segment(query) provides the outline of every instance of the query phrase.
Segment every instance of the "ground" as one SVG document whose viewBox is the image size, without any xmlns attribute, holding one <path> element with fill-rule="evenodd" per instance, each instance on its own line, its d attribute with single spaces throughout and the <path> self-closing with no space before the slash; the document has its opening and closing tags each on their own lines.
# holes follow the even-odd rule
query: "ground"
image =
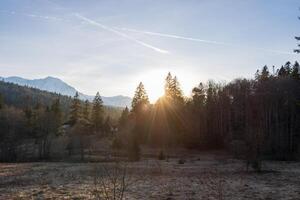
<svg viewBox="0 0 300 200">
<path fill-rule="evenodd" d="M 89 163 L 55 162 L 15 163 L 4 163 L 0 164 L 0 199 L 96 199 L 101 192 L 100 181 L 97 186 L 95 177 L 99 178 L 96 172 L 100 169 L 106 169 L 111 170 L 115 168 L 126 170 L 126 175 L 124 175 L 127 187 L 124 193 L 124 199 L 205 199 L 226 199 L 230 200 L 241 199 L 281 199 L 300 200 L 300 163 L 292 162 L 266 161 L 263 164 L 263 172 L 257 173 L 252 171 L 246 172 L 245 163 L 222 154 L 210 153 L 194 153 L 189 156 L 175 156 L 166 160 L 158 160 L 154 157 L 147 157 L 138 162 L 122 163 L 116 164 L 112 162 Z M 114 174 L 110 173 L 99 177 L 103 179 L 107 179 Z"/>
</svg>

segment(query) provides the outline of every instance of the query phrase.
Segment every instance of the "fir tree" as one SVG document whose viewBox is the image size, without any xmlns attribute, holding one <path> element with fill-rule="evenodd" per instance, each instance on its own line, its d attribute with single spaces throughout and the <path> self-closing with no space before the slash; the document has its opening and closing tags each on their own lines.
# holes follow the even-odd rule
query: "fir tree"
<svg viewBox="0 0 300 200">
<path fill-rule="evenodd" d="M 50 110 L 58 117 L 61 118 L 62 112 L 61 110 L 60 99 L 56 99 L 51 106 Z"/>
<path fill-rule="evenodd" d="M 165 88 L 165 95 L 166 97 L 170 97 L 172 96 L 173 80 L 171 73 L 169 72 L 165 80 L 165 85 L 164 90 Z"/>
<path fill-rule="evenodd" d="M 105 121 L 103 125 L 103 129 L 106 134 L 109 134 L 111 131 L 111 121 L 109 116 L 108 116 Z"/>
<path fill-rule="evenodd" d="M 93 101 L 92 116 L 92 124 L 94 128 L 95 131 L 97 132 L 101 130 L 103 126 L 103 102 L 101 97 L 98 91 Z"/>
<path fill-rule="evenodd" d="M 50 121 L 52 122 L 52 126 L 51 129 L 52 129 L 54 134 L 57 135 L 59 131 L 59 128 L 61 124 L 62 118 L 62 113 L 61 109 L 60 100 L 58 99 L 56 99 L 53 104 L 52 104 L 50 109 L 51 115 L 50 114 L 51 118 Z"/>
<path fill-rule="evenodd" d="M 282 65 L 278 72 L 278 77 L 284 77 L 288 75 L 287 71 L 286 70 Z"/>
<path fill-rule="evenodd" d="M 126 105 L 126 107 L 122 112 L 121 117 L 119 119 L 119 128 L 121 129 L 125 127 L 128 121 L 129 111 L 128 107 Z"/>
<path fill-rule="evenodd" d="M 269 77 L 269 71 L 267 66 L 264 66 L 262 70 L 260 79 L 263 80 L 267 80 Z"/>
<path fill-rule="evenodd" d="M 180 90 L 180 85 L 176 76 L 173 79 L 171 73 L 169 72 L 165 80 L 165 96 L 169 101 L 176 102 L 180 102 L 182 103 L 184 99 L 183 96 L 181 88 Z"/>
<path fill-rule="evenodd" d="M 70 118 L 69 123 L 72 125 L 76 124 L 81 118 L 81 103 L 79 99 L 79 95 L 77 91 L 73 99 L 70 109 Z"/>
<path fill-rule="evenodd" d="M 180 85 L 176 76 L 175 76 L 172 81 L 173 85 L 172 83 L 172 95 L 174 100 L 178 102 L 183 103 L 184 99 L 182 91 L 180 87 Z"/>
<path fill-rule="evenodd" d="M 295 79 L 299 80 L 300 78 L 299 69 L 300 67 L 298 62 L 296 61 L 294 65 L 293 66 L 291 73 L 291 76 Z"/>
<path fill-rule="evenodd" d="M 195 105 L 199 104 L 202 105 L 205 103 L 205 90 L 203 84 L 204 83 L 200 83 L 198 87 L 193 88 L 192 93 L 192 97 Z"/>
<path fill-rule="evenodd" d="M 4 101 L 1 93 L 0 94 L 0 111 L 4 105 Z"/>
<path fill-rule="evenodd" d="M 84 103 L 82 112 L 82 116 L 83 120 L 85 120 L 88 124 L 90 120 L 90 104 L 88 100 L 87 99 Z"/>
<path fill-rule="evenodd" d="M 284 65 L 285 70 L 288 76 L 291 72 L 291 63 L 289 61 L 285 63 L 287 64 Z"/>
<path fill-rule="evenodd" d="M 142 111 L 145 107 L 149 105 L 149 101 L 148 96 L 144 87 L 143 83 L 141 82 L 140 82 L 135 92 L 134 99 L 133 97 L 132 104 L 132 112 L 138 113 L 138 112 Z"/>
</svg>

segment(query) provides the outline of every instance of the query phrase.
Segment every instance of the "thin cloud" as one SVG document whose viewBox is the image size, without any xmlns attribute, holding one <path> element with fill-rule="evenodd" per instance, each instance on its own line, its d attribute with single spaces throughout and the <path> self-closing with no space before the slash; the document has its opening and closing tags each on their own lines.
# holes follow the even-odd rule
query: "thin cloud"
<svg viewBox="0 0 300 200">
<path fill-rule="evenodd" d="M 133 29 L 126 28 L 122 28 L 114 27 L 115 29 L 125 31 L 138 33 L 150 35 L 155 36 L 171 38 L 183 40 L 185 40 L 197 42 L 212 44 L 216 45 L 220 45 L 236 47 L 243 47 L 243 46 L 231 43 L 219 42 L 220 41 L 207 40 L 196 38 L 180 36 L 178 35 L 161 33 L 148 31 L 144 31 Z M 272 53 L 281 54 L 295 55 L 295 53 L 286 51 L 275 50 L 263 48 L 255 47 L 247 47 L 247 48 L 259 50 Z"/>
<path fill-rule="evenodd" d="M 144 42 L 131 37 L 126 34 L 125 34 L 114 29 L 104 25 L 89 18 L 83 16 L 79 14 L 75 14 L 76 17 L 92 25 L 99 27 L 103 29 L 114 33 L 129 40 L 133 41 L 143 46 L 153 50 L 160 53 L 165 54 L 170 53 L 167 50 L 161 49 L 153 46 Z"/>
<path fill-rule="evenodd" d="M 176 35 L 160 33 L 147 31 L 141 31 L 133 29 L 123 28 L 116 28 L 116 27 L 114 28 L 120 30 L 124 31 L 128 31 L 132 32 L 145 34 L 157 36 L 164 37 L 179 39 L 186 40 L 194 41 L 199 42 L 212 44 L 223 45 L 230 45 L 229 43 L 219 42 L 218 41 L 206 40 L 196 38 L 186 37 Z"/>
<path fill-rule="evenodd" d="M 42 19 L 45 20 L 60 21 L 67 21 L 61 18 L 50 16 L 38 15 L 36 14 L 24 13 L 12 11 L 0 11 L 0 13 L 4 13 L 10 15 L 17 15 L 24 16 L 32 18 Z"/>
</svg>

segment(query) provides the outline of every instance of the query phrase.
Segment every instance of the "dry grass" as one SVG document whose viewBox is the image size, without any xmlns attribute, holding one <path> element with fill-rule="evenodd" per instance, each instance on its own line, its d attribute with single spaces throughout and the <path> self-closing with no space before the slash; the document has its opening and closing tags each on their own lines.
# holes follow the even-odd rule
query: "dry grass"
<svg viewBox="0 0 300 200">
<path fill-rule="evenodd" d="M 126 164 L 126 179 L 131 180 L 130 184 L 126 185 L 124 193 L 124 199 L 213 199 L 221 200 L 228 199 L 289 199 L 293 200 L 300 199 L 300 163 L 274 162 L 265 162 L 264 168 L 266 173 L 246 172 L 245 165 L 243 161 L 220 157 L 210 154 L 197 154 L 186 158 L 185 164 L 178 164 L 178 158 L 171 158 L 167 161 L 159 161 L 154 158 Z M 57 163 L 33 163 L 11 164 L 5 163 L 0 164 L 0 199 L 96 199 L 104 188 L 98 189 L 95 193 L 95 168 L 110 169 L 114 169 L 115 163 L 67 163 L 59 162 Z M 104 175 L 106 176 L 101 175 L 101 182 L 109 182 L 109 174 Z M 112 189 L 107 183 L 108 191 Z"/>
</svg>

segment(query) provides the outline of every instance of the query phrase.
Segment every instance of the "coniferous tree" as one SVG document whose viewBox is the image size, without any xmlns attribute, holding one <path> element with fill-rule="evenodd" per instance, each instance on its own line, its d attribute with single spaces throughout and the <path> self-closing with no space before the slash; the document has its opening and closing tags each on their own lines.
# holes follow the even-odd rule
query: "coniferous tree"
<svg viewBox="0 0 300 200">
<path fill-rule="evenodd" d="M 144 87 L 143 83 L 141 81 L 136 89 L 135 94 L 132 101 L 132 112 L 137 113 L 141 112 L 144 109 L 149 105 L 149 101 L 148 96 Z"/>
<path fill-rule="evenodd" d="M 52 123 L 52 132 L 54 135 L 58 135 L 59 133 L 59 129 L 62 123 L 62 112 L 61 108 L 60 99 L 56 99 L 51 106 L 50 111 L 51 112 L 50 115 L 51 119 L 50 120 Z"/>
<path fill-rule="evenodd" d="M 193 88 L 192 93 L 193 104 L 198 107 L 202 107 L 204 106 L 205 102 L 205 97 L 206 97 L 205 93 L 205 89 L 203 83 L 200 83 L 198 87 Z M 202 108 L 198 108 L 200 109 Z"/>
<path fill-rule="evenodd" d="M 196 143 L 199 144 L 199 140 L 203 141 L 204 139 L 206 128 L 205 118 L 206 118 L 205 114 L 206 92 L 203 83 L 200 83 L 198 87 L 193 88 L 192 93 L 192 97 L 191 112 L 190 116 L 191 118 L 192 130 L 189 131 L 191 135 L 189 139 L 190 139 L 189 144 L 187 145 L 192 145 Z"/>
<path fill-rule="evenodd" d="M 1 93 L 0 94 L 0 111 L 4 105 L 4 101 Z"/>
<path fill-rule="evenodd" d="M 88 100 L 87 99 L 84 103 L 82 113 L 82 117 L 85 122 L 88 123 L 90 122 L 90 104 Z"/>
<path fill-rule="evenodd" d="M 300 71 L 300 67 L 298 62 L 296 61 L 294 65 L 293 66 L 291 73 L 291 75 L 294 79 L 299 80 L 300 78 L 300 73 L 299 75 Z"/>
<path fill-rule="evenodd" d="M 165 80 L 165 92 L 164 97 L 163 97 L 161 102 L 163 110 L 162 111 L 166 117 L 165 118 L 166 128 L 165 133 L 166 131 L 166 137 L 169 142 L 174 144 L 177 140 L 182 140 L 183 133 L 184 119 L 184 99 L 180 85 L 178 81 L 176 76 L 173 78 L 170 72 L 169 72 Z"/>
<path fill-rule="evenodd" d="M 287 74 L 288 75 L 290 75 L 291 71 L 291 61 L 290 63 L 289 61 L 285 63 L 284 67 Z"/>
<path fill-rule="evenodd" d="M 70 109 L 70 118 L 69 123 L 72 125 L 76 124 L 81 118 L 81 101 L 79 99 L 79 95 L 77 91 L 75 95 L 73 98 L 73 99 Z"/>
<path fill-rule="evenodd" d="M 298 44 L 298 49 L 295 49 L 294 52 L 296 53 L 300 53 L 300 44 Z M 294 38 L 298 41 L 300 41 L 300 37 L 296 37 Z"/>
<path fill-rule="evenodd" d="M 150 107 L 149 99 L 143 84 L 141 81 L 136 89 L 135 94 L 132 101 L 132 108 L 131 112 L 134 117 L 135 121 L 135 125 L 132 135 L 133 133 L 132 139 L 136 140 L 139 142 L 145 142 L 146 138 L 148 134 L 148 119 L 149 115 Z"/>
<path fill-rule="evenodd" d="M 108 135 L 109 135 L 111 131 L 111 127 L 112 127 L 110 118 L 108 115 L 103 125 L 103 130 L 107 136 Z"/>
<path fill-rule="evenodd" d="M 168 72 L 168 74 L 165 80 L 165 87 L 164 85 L 165 95 L 164 93 L 165 97 L 170 98 L 171 98 L 173 93 L 172 94 L 173 88 L 173 80 L 172 76 L 170 72 Z"/>
<path fill-rule="evenodd" d="M 179 103 L 183 103 L 184 99 L 180 85 L 176 76 L 173 78 L 170 72 L 169 72 L 165 80 L 165 92 L 164 96 L 168 102 L 169 101 Z"/>
<path fill-rule="evenodd" d="M 267 66 L 264 66 L 261 73 L 260 78 L 262 80 L 267 80 L 269 77 L 269 71 Z"/>
<path fill-rule="evenodd" d="M 121 117 L 119 119 L 119 129 L 121 129 L 125 127 L 128 121 L 129 111 L 128 107 L 126 105 L 126 107 L 122 112 Z"/>
<path fill-rule="evenodd" d="M 175 76 L 172 81 L 172 95 L 174 100 L 178 103 L 183 103 L 184 101 L 184 99 L 182 91 L 180 87 L 180 85 L 176 76 Z"/>
<path fill-rule="evenodd" d="M 140 156 L 141 152 L 138 140 L 136 137 L 132 137 L 130 140 L 129 144 L 128 145 L 128 156 L 130 161 L 138 161 L 140 160 Z"/>
<path fill-rule="evenodd" d="M 98 91 L 93 101 L 92 114 L 92 124 L 95 131 L 98 132 L 103 128 L 103 113 L 104 115 L 103 108 L 103 102 L 101 97 L 99 93 Z"/>
<path fill-rule="evenodd" d="M 278 76 L 281 77 L 286 77 L 288 74 L 286 70 L 282 65 L 281 67 L 278 71 Z"/>
</svg>

